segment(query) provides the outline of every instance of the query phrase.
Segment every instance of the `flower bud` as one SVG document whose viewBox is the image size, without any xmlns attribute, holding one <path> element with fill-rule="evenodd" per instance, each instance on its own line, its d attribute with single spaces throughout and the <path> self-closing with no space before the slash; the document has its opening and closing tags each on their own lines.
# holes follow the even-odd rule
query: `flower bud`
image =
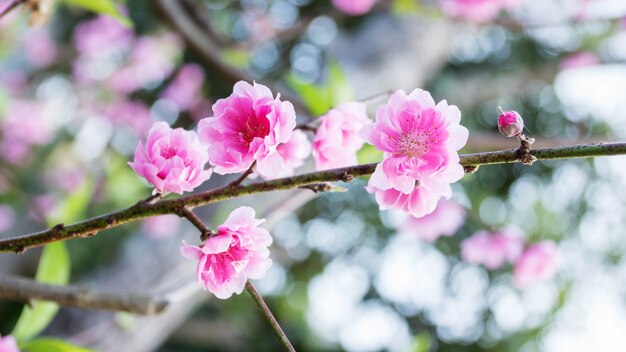
<svg viewBox="0 0 626 352">
<path fill-rule="evenodd" d="M 514 111 L 502 111 L 502 113 L 498 119 L 498 126 L 499 130 L 504 136 L 509 137 L 519 136 L 522 132 L 524 127 L 524 123 L 522 118 L 518 112 Z"/>
</svg>

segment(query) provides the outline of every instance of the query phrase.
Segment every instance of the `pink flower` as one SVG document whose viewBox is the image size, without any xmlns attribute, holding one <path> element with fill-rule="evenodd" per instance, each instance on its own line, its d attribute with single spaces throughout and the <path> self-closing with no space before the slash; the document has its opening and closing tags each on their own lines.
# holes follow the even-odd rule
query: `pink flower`
<svg viewBox="0 0 626 352">
<path fill-rule="evenodd" d="M 286 143 L 281 144 L 277 147 L 277 151 L 283 159 L 283 167 L 275 177 L 285 177 L 293 175 L 295 169 L 303 165 L 305 160 L 311 153 L 311 144 L 307 138 L 306 134 L 300 130 L 294 130 L 291 139 Z"/>
<path fill-rule="evenodd" d="M 414 235 L 427 242 L 431 243 L 437 240 L 441 236 L 453 236 L 465 222 L 466 214 L 466 209 L 455 202 L 444 200 L 440 200 L 434 212 L 419 218 L 410 215 L 409 214 L 400 228 L 401 232 L 408 235 Z"/>
<path fill-rule="evenodd" d="M 377 0 L 331 0 L 333 6 L 339 10 L 349 15 L 353 15 L 354 16 L 366 14 L 368 12 L 369 12 L 374 5 Z"/>
<path fill-rule="evenodd" d="M 19 352 L 19 351 L 16 340 L 11 336 L 5 336 L 4 338 L 0 336 L 0 352 Z"/>
<path fill-rule="evenodd" d="M 523 0 L 440 0 L 442 9 L 448 16 L 456 18 L 463 18 L 471 21 L 485 23 L 483 22 L 488 22 L 496 18 L 501 10 L 512 9 L 520 6 L 523 2 Z"/>
<path fill-rule="evenodd" d="M 30 63 L 37 67 L 45 67 L 51 64 L 55 60 L 57 52 L 56 44 L 55 44 L 48 31 L 41 29 L 29 30 L 25 39 L 24 40 L 25 50 L 26 56 Z"/>
<path fill-rule="evenodd" d="M 222 174 L 238 173 L 246 170 L 256 161 L 255 172 L 266 178 L 275 177 L 284 168 L 284 161 L 277 149 L 280 144 L 286 143 L 291 139 L 296 123 L 294 108 L 290 102 L 282 102 L 277 95 L 275 99 L 271 92 L 266 86 L 255 83 L 251 85 L 243 80 L 235 84 L 232 94 L 227 98 L 218 100 L 213 106 L 213 117 L 203 119 L 199 122 L 198 129 L 201 141 L 208 145 L 209 161 L 215 168 L 215 172 Z"/>
<path fill-rule="evenodd" d="M 252 208 L 243 206 L 233 211 L 223 225 L 218 226 L 218 233 L 210 238 L 201 246 L 192 246 L 184 242 L 180 252 L 186 258 L 199 261 L 197 269 L 197 282 L 221 299 L 228 299 L 233 293 L 240 294 L 243 290 L 247 279 L 261 279 L 273 262 L 269 258 L 269 251 L 267 247 L 272 243 L 272 239 L 268 231 L 257 227 L 266 220 L 255 218 L 255 212 Z"/>
<path fill-rule="evenodd" d="M 393 94 L 386 105 L 381 106 L 377 111 L 375 123 L 364 127 L 361 134 L 366 140 L 384 153 L 384 160 L 378 165 L 371 177 L 367 188 L 369 192 L 374 193 L 381 209 L 399 208 L 417 218 L 433 212 L 441 197 L 450 198 L 452 194 L 450 184 L 459 180 L 464 174 L 457 151 L 465 145 L 468 137 L 468 130 L 460 124 L 461 113 L 456 106 L 447 104 L 445 100 L 436 105 L 429 93 L 417 88 L 407 96 L 405 92 L 400 90 Z"/>
<path fill-rule="evenodd" d="M 0 204 L 0 232 L 3 232 L 9 230 L 13 225 L 15 221 L 15 212 L 9 207 L 5 205 Z"/>
<path fill-rule="evenodd" d="M 502 111 L 502 113 L 498 118 L 498 126 L 499 130 L 504 136 L 508 137 L 512 137 L 520 135 L 523 131 L 524 126 L 524 122 L 520 114 L 515 111 Z"/>
<path fill-rule="evenodd" d="M 584 51 L 582 52 L 574 53 L 569 55 L 562 60 L 559 65 L 559 69 L 563 70 L 580 67 L 599 65 L 600 60 L 596 54 L 588 51 Z"/>
<path fill-rule="evenodd" d="M 365 103 L 357 102 L 344 103 L 329 111 L 325 115 L 320 118 L 320 125 L 317 130 L 313 143 L 313 155 L 316 162 L 316 166 L 317 170 L 323 170 L 348 166 L 357 164 L 357 157 L 356 152 L 364 145 L 364 140 L 358 136 L 358 131 L 370 121 L 367 116 Z"/>
<path fill-rule="evenodd" d="M 490 269 L 496 269 L 501 267 L 505 262 L 514 263 L 522 253 L 524 245 L 524 239 L 520 230 L 514 227 L 510 227 L 494 232 L 480 231 L 465 240 L 461 243 L 461 253 L 464 260 L 470 263 L 481 264 Z"/>
<path fill-rule="evenodd" d="M 124 26 L 117 20 L 109 16 L 101 15 L 91 20 L 80 23 L 73 32 L 73 43 L 79 54 L 93 58 L 98 57 L 107 56 L 113 53 L 122 52 L 126 52 L 130 47 L 134 39 L 132 30 Z"/>
<path fill-rule="evenodd" d="M 204 82 L 204 73 L 201 67 L 196 64 L 186 64 L 181 67 L 173 80 L 163 92 L 162 97 L 173 101 L 177 104 L 179 109 L 183 111 L 190 109 L 200 98 L 201 89 Z"/>
<path fill-rule="evenodd" d="M 552 278 L 558 269 L 557 254 L 557 247 L 555 243 L 551 241 L 543 241 L 529 246 L 523 253 L 515 265 L 513 275 L 515 285 L 521 288 L 531 285 L 540 281 Z"/>
<path fill-rule="evenodd" d="M 209 157 L 205 147 L 199 142 L 197 134 L 192 131 L 187 131 L 181 128 L 172 129 L 164 122 L 156 122 L 149 132 L 145 148 L 142 142 L 139 142 L 135 152 L 134 162 L 128 164 L 142 177 L 155 186 L 158 192 L 171 192 L 180 194 L 191 191 L 210 177 L 212 171 L 203 169 Z"/>
</svg>

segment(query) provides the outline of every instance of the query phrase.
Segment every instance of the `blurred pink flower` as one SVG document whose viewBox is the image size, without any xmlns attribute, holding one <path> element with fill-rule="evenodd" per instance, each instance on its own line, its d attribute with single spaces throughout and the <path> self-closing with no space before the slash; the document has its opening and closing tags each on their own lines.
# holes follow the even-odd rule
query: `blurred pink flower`
<svg viewBox="0 0 626 352">
<path fill-rule="evenodd" d="M 21 95 L 24 91 L 28 84 L 28 76 L 25 72 L 16 70 L 12 70 L 8 71 L 4 71 L 0 72 L 0 88 L 5 89 L 9 94 L 13 96 L 17 96 Z"/>
<path fill-rule="evenodd" d="M 0 336 L 0 352 L 19 352 L 19 351 L 16 340 L 11 336 L 10 335 L 3 337 Z"/>
<path fill-rule="evenodd" d="M 357 151 L 362 147 L 365 142 L 357 133 L 370 121 L 366 112 L 366 104 L 359 102 L 351 102 L 341 104 L 337 107 L 330 110 L 320 118 L 320 125 L 317 130 L 313 143 L 313 156 L 316 162 L 316 170 L 323 170 L 348 166 L 357 164 Z"/>
<path fill-rule="evenodd" d="M 30 155 L 32 146 L 44 145 L 50 142 L 54 136 L 54 129 L 50 124 L 49 115 L 49 111 L 46 105 L 37 101 L 19 100 L 11 100 L 7 106 L 5 112 L 5 119 L 0 122 L 3 136 L 2 141 L 0 141 L 0 151 L 4 159 L 15 164 L 25 162 Z"/>
<path fill-rule="evenodd" d="M 552 278 L 555 274 L 558 268 L 557 253 L 557 245 L 552 241 L 543 241 L 531 245 L 526 249 L 518 260 L 515 265 L 513 274 L 515 285 L 521 288 L 526 287 L 538 282 Z"/>
<path fill-rule="evenodd" d="M 80 55 L 86 56 L 91 58 L 111 55 L 113 53 L 123 53 L 129 50 L 134 40 L 134 36 L 132 30 L 124 26 L 117 20 L 109 16 L 101 15 L 91 20 L 82 22 L 77 26 L 73 32 L 73 40 L 74 46 Z"/>
<path fill-rule="evenodd" d="M 523 233 L 517 228 L 513 227 L 509 227 L 494 232 L 482 231 L 478 231 L 470 237 L 464 240 L 461 244 L 461 253 L 464 260 L 470 263 L 481 264 L 490 269 L 496 269 L 501 267 L 505 262 L 514 263 L 522 253 L 524 245 L 524 241 Z"/>
<path fill-rule="evenodd" d="M 156 187 L 157 192 L 171 192 L 180 194 L 191 191 L 209 178 L 212 170 L 205 170 L 204 167 L 208 159 L 206 147 L 199 142 L 197 134 L 193 131 L 187 131 L 181 128 L 172 129 L 164 122 L 156 122 L 149 133 L 145 147 L 140 141 L 136 149 L 134 162 L 128 163 L 138 174 Z"/>
<path fill-rule="evenodd" d="M 365 14 L 370 11 L 376 2 L 376 0 L 331 0 L 332 4 L 336 8 L 340 11 L 353 16 L 361 15 Z"/>
<path fill-rule="evenodd" d="M 171 74 L 175 66 L 175 60 L 180 50 L 180 41 L 176 36 L 169 34 L 165 35 L 139 38 L 133 46 L 131 56 L 128 64 L 122 68 L 114 72 L 109 79 L 108 86 L 115 91 L 122 93 L 130 93 L 136 90 L 158 84 Z"/>
<path fill-rule="evenodd" d="M 498 127 L 500 132 L 506 137 L 512 137 L 520 135 L 523 131 L 524 127 L 524 122 L 520 114 L 515 111 L 503 111 L 501 115 L 499 115 L 498 120 Z"/>
<path fill-rule="evenodd" d="M 0 232 L 3 232 L 9 230 L 13 225 L 15 221 L 15 212 L 8 206 L 0 204 Z"/>
<path fill-rule="evenodd" d="M 376 194 L 376 199 L 382 209 L 396 208 L 407 212 L 416 217 L 420 217 L 433 212 L 440 197 L 450 198 L 452 194 L 450 184 L 459 180 L 464 174 L 457 151 L 465 145 L 468 137 L 468 130 L 460 124 L 461 113 L 456 106 L 447 104 L 445 100 L 436 105 L 430 94 L 424 90 L 416 89 L 407 96 L 401 89 L 390 97 L 388 104 L 381 106 L 377 111 L 375 124 L 366 125 L 360 133 L 366 140 L 384 153 L 384 160 L 378 164 L 368 183 L 368 191 Z"/>
<path fill-rule="evenodd" d="M 559 65 L 560 70 L 564 70 L 573 68 L 598 65 L 600 61 L 599 57 L 594 53 L 586 51 L 575 53 L 569 55 L 562 59 Z"/>
<path fill-rule="evenodd" d="M 181 66 L 175 77 L 161 95 L 164 98 L 174 101 L 178 106 L 179 110 L 183 111 L 188 110 L 199 100 L 201 99 L 201 89 L 204 82 L 204 72 L 200 66 L 196 64 L 186 64 Z"/>
<path fill-rule="evenodd" d="M 217 227 L 218 233 L 207 240 L 202 246 L 192 246 L 184 242 L 180 252 L 184 257 L 194 260 L 198 260 L 197 275 L 197 282 L 221 299 L 228 299 L 233 293 L 240 294 L 243 290 L 247 279 L 261 279 L 272 264 L 269 254 L 268 246 L 272 243 L 272 239 L 268 231 L 257 227 L 266 220 L 255 218 L 255 211 L 249 207 L 240 207 L 232 212 L 224 224 Z"/>
<path fill-rule="evenodd" d="M 305 133 L 300 130 L 294 130 L 291 139 L 286 143 L 278 145 L 277 151 L 283 159 L 283 167 L 276 175 L 276 177 L 285 177 L 293 175 L 295 169 L 303 165 L 305 160 L 311 153 L 311 145 Z"/>
<path fill-rule="evenodd" d="M 215 168 L 215 172 L 222 174 L 238 173 L 246 170 L 256 161 L 255 172 L 261 176 L 267 178 L 275 177 L 284 168 L 284 161 L 277 149 L 280 144 L 286 143 L 291 139 L 296 123 L 295 111 L 291 103 L 286 101 L 282 102 L 279 95 L 275 98 L 266 86 L 255 83 L 251 85 L 243 80 L 235 84 L 232 94 L 227 98 L 218 100 L 213 106 L 213 117 L 203 119 L 199 122 L 198 129 L 201 140 L 208 146 L 209 156 L 209 161 Z"/>
<path fill-rule="evenodd" d="M 172 237 L 178 234 L 178 231 L 180 227 L 181 219 L 178 215 L 162 215 L 149 218 L 143 221 L 142 226 L 142 232 L 146 234 L 148 237 L 156 239 L 163 239 Z"/>
<path fill-rule="evenodd" d="M 441 236 L 453 236 L 461 227 L 465 221 L 467 210 L 457 203 L 443 199 L 438 202 L 436 209 L 432 213 L 419 218 L 408 215 L 400 227 L 400 232 L 407 235 L 416 236 L 426 242 L 433 243 Z"/>
<path fill-rule="evenodd" d="M 440 0 L 442 9 L 448 16 L 456 18 L 463 18 L 471 21 L 483 23 L 488 22 L 496 18 L 499 14 L 501 10 L 507 10 L 517 8 L 522 4 L 524 0 Z"/>
<path fill-rule="evenodd" d="M 127 125 L 139 135 L 143 136 L 154 122 L 148 106 L 144 102 L 127 100 L 121 100 L 106 107 L 104 114 L 109 120 L 115 124 L 123 124 Z"/>
<path fill-rule="evenodd" d="M 46 170 L 46 182 L 59 187 L 62 190 L 68 193 L 70 193 L 76 189 L 77 187 L 81 185 L 85 178 L 85 170 L 81 168 L 76 167 L 72 168 L 66 167 L 55 167 Z"/>
<path fill-rule="evenodd" d="M 49 30 L 41 29 L 32 29 L 28 31 L 24 39 L 24 42 L 26 57 L 30 63 L 36 67 L 45 67 L 53 63 L 56 57 L 57 50 L 56 45 L 50 36 Z"/>
</svg>

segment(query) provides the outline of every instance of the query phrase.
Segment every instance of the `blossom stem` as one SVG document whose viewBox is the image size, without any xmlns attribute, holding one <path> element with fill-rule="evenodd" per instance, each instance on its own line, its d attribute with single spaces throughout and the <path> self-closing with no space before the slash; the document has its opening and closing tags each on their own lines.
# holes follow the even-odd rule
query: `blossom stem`
<svg viewBox="0 0 626 352">
<path fill-rule="evenodd" d="M 157 215 L 172 214 L 180 214 L 182 208 L 186 207 L 190 209 L 246 195 L 279 190 L 289 190 L 316 183 L 342 181 L 347 182 L 353 177 L 370 175 L 375 169 L 377 163 L 373 163 L 303 174 L 295 176 L 237 186 L 229 185 L 204 192 L 181 197 L 176 199 L 164 199 L 152 204 L 146 204 L 143 200 L 128 208 L 111 213 L 102 215 L 70 225 L 59 224 L 50 229 L 26 235 L 0 240 L 0 252 L 22 252 L 27 249 L 40 246 L 52 242 L 92 236 L 100 231 L 104 230 Z M 626 142 L 606 144 L 590 144 L 538 149 L 531 150 L 530 154 L 540 160 L 576 158 L 617 155 L 626 155 Z M 460 155 L 460 164 L 471 169 L 483 165 L 521 162 L 517 148 L 499 151 Z"/>
<path fill-rule="evenodd" d="M 256 164 L 256 159 L 245 172 L 238 178 L 234 181 L 229 184 L 228 187 L 235 188 L 241 184 L 253 171 L 254 168 Z"/>
<path fill-rule="evenodd" d="M 295 350 L 288 338 L 280 326 L 278 322 L 261 296 L 256 290 L 252 283 L 248 280 L 245 285 L 246 289 L 257 305 L 268 322 L 271 326 L 274 332 L 285 351 L 295 352 Z"/>
<path fill-rule="evenodd" d="M 214 232 L 210 230 L 194 212 L 187 206 L 183 206 L 180 211 L 178 215 L 185 218 L 195 226 L 201 233 L 201 238 L 200 236 L 202 242 L 206 241 L 208 238 L 214 234 Z"/>
</svg>

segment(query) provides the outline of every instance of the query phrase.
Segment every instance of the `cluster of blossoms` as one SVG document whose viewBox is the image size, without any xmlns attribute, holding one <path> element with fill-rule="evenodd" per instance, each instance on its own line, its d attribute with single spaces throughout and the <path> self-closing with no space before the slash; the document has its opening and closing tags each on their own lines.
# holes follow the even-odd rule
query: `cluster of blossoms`
<svg viewBox="0 0 626 352">
<path fill-rule="evenodd" d="M 343 13 L 354 16 L 362 15 L 368 13 L 376 3 L 376 0 L 331 0 L 333 6 Z"/>
<path fill-rule="evenodd" d="M 513 227 L 509 227 L 495 231 L 480 231 L 463 241 L 461 245 L 461 251 L 463 259 L 468 262 L 482 265 L 491 270 L 497 269 L 508 263 L 514 265 L 513 275 L 516 286 L 523 288 L 540 281 L 551 278 L 557 271 L 557 248 L 555 243 L 551 241 L 543 241 L 525 246 L 525 239 L 520 229 Z"/>
<path fill-rule="evenodd" d="M 451 183 L 458 181 L 465 174 L 457 152 L 467 142 L 468 130 L 460 124 L 461 114 L 458 108 L 443 101 L 436 103 L 428 92 L 417 88 L 408 95 L 401 89 L 390 96 L 389 101 L 377 110 L 375 122 L 369 121 L 364 103 L 351 102 L 340 105 L 320 117 L 312 145 L 302 130 L 296 130 L 296 116 L 292 104 L 274 96 L 267 86 L 237 82 L 230 97 L 218 100 L 213 106 L 213 116 L 200 120 L 197 132 L 171 128 L 164 122 L 155 123 L 148 135 L 146 143 L 139 143 L 131 167 L 155 187 L 155 191 L 181 193 L 191 191 L 209 178 L 213 171 L 219 174 L 243 173 L 249 170 L 266 179 L 291 175 L 312 152 L 318 171 L 357 164 L 356 153 L 367 141 L 383 152 L 383 161 L 378 164 L 366 188 L 374 195 L 381 209 L 396 209 L 408 214 L 401 232 L 414 232 L 425 241 L 432 242 L 441 236 L 452 236 L 465 221 L 466 209 L 448 200 L 452 194 Z M 248 278 L 260 278 L 271 264 L 267 247 L 273 242 L 270 233 L 257 227 L 264 220 L 257 220 L 252 208 L 242 207 L 233 212 L 224 224 L 218 227 L 218 232 L 200 246 L 183 245 L 181 252 L 187 258 L 198 260 L 197 279 L 207 289 L 221 299 L 242 291 Z M 524 237 L 510 229 L 496 233 L 479 232 L 462 243 L 463 257 L 469 262 L 482 264 L 491 269 L 499 268 L 506 262 L 515 264 L 515 282 L 522 287 L 554 272 L 553 248 L 543 243 L 524 248 Z M 498 122 L 503 134 L 513 136 L 521 133 L 523 122 L 518 113 L 504 111 Z M 213 169 L 204 169 L 208 162 Z"/>
</svg>

